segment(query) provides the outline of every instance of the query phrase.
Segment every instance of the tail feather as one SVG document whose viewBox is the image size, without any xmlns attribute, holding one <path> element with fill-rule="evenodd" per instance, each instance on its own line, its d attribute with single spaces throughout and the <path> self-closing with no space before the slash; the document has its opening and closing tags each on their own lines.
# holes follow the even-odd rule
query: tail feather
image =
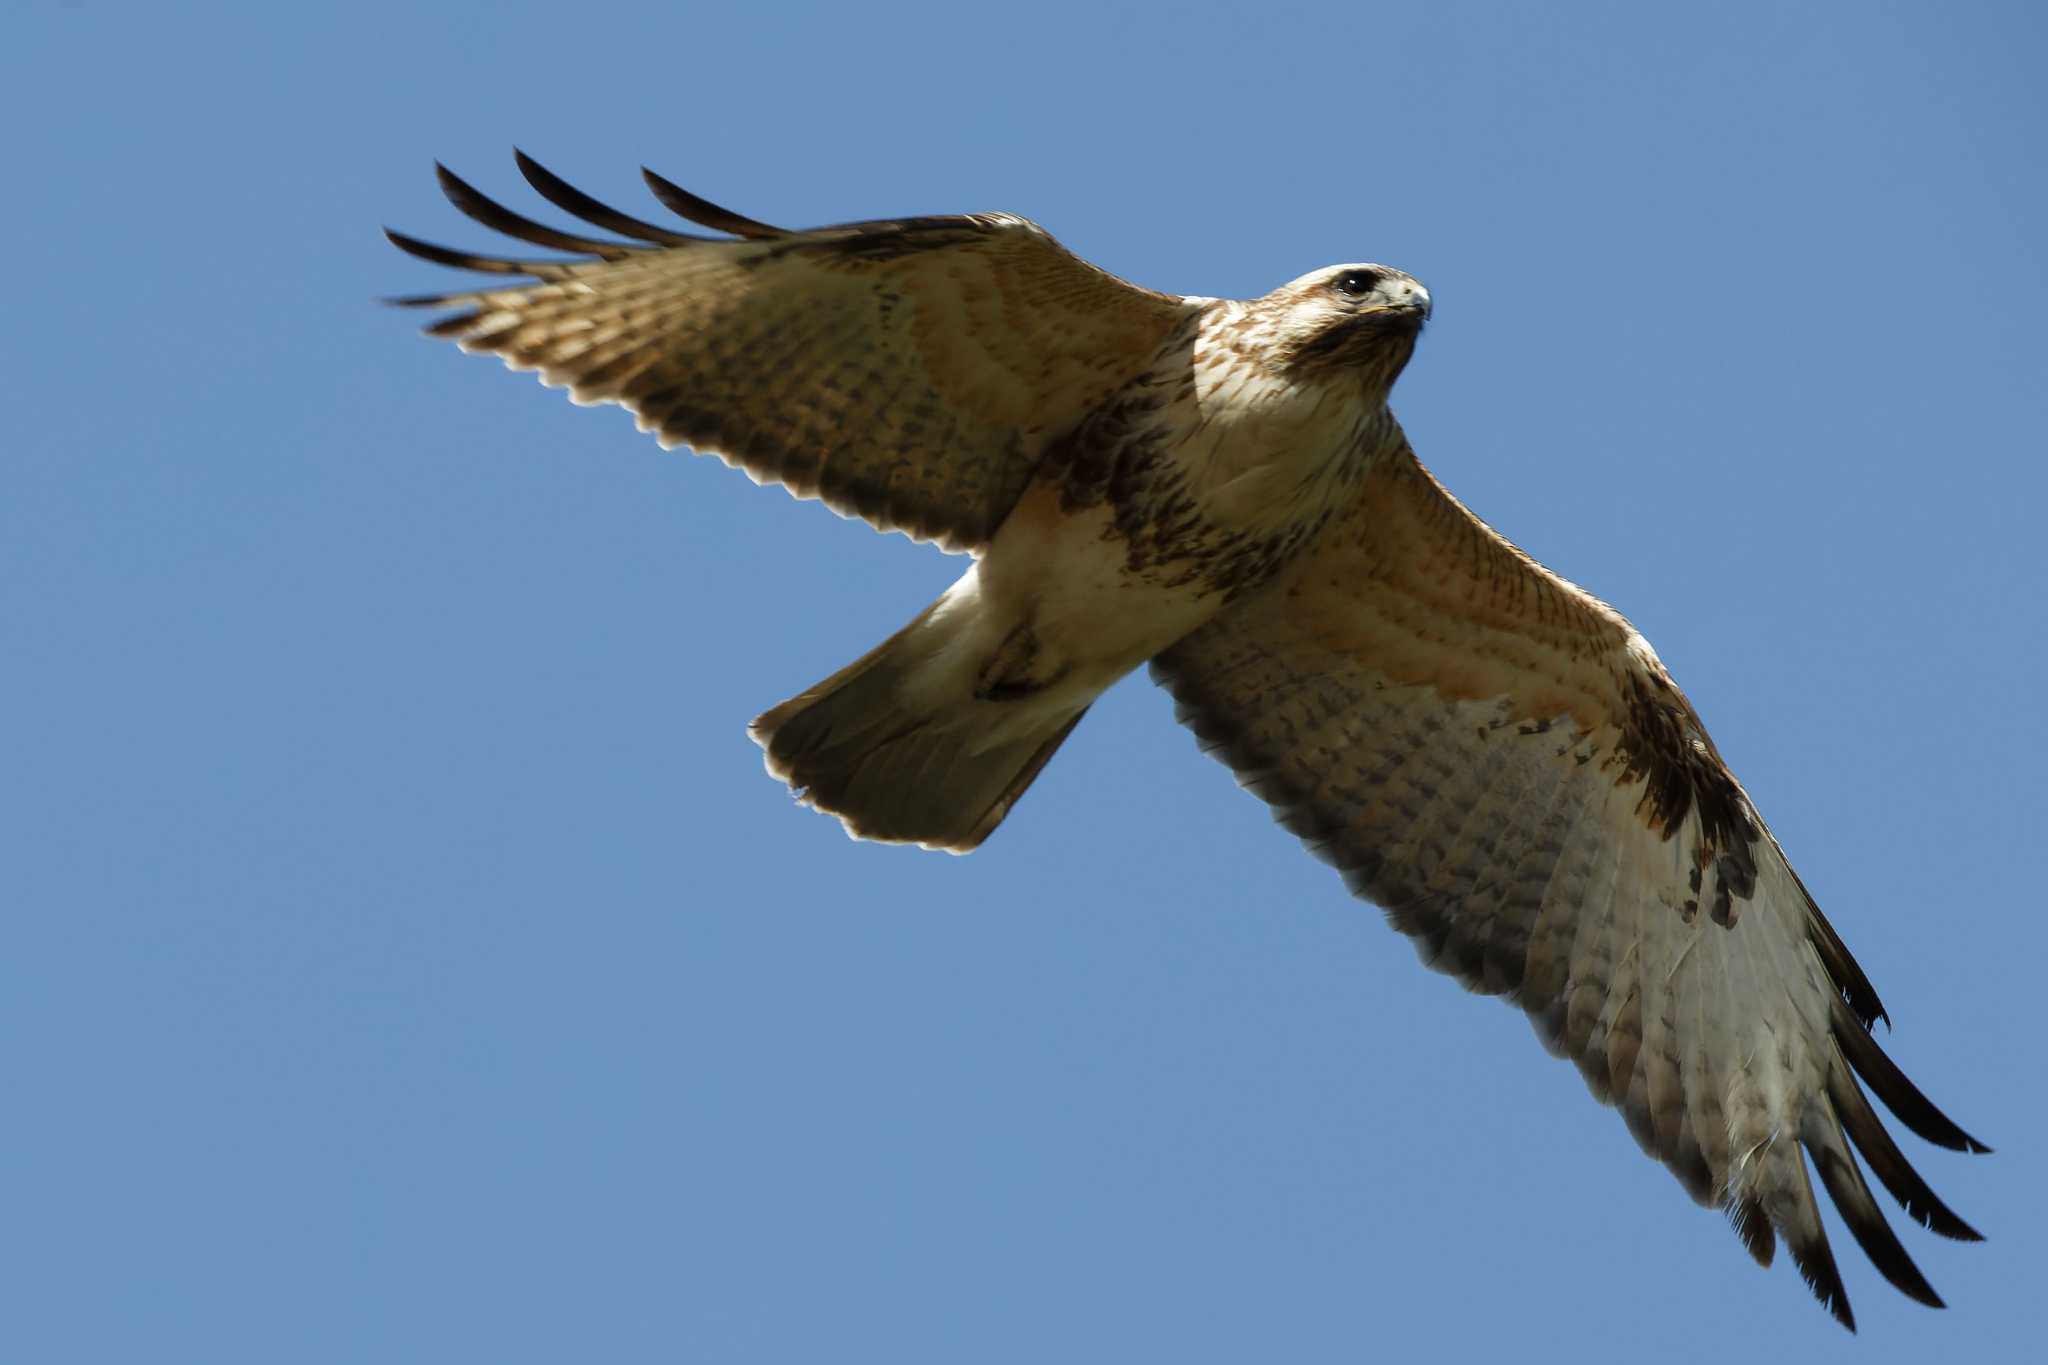
<svg viewBox="0 0 2048 1365">
<path fill-rule="evenodd" d="M 937 604 L 860 660 L 758 717 L 749 728 L 772 774 L 788 782 L 806 804 L 839 818 L 853 837 L 966 853 L 979 845 L 1000 823 L 1088 709 L 1032 714 L 1029 702 L 1003 702 L 975 696 L 968 677 L 947 699 L 933 702 L 931 686 L 908 687 L 914 673 L 927 676 L 933 668 L 933 637 L 947 634 L 934 620 Z"/>
</svg>

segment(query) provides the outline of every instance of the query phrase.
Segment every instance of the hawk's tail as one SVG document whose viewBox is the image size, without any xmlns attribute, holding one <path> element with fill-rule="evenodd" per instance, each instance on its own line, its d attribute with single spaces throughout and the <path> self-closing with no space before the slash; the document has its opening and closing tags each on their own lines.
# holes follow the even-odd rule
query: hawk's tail
<svg viewBox="0 0 2048 1365">
<path fill-rule="evenodd" d="M 994 830 L 1085 713 L 1088 705 L 1051 709 L 1030 699 L 996 700 L 977 694 L 975 682 L 984 660 L 974 645 L 973 625 L 943 611 L 948 599 L 942 598 L 889 640 L 837 673 L 760 716 L 749 726 L 771 773 L 787 781 L 805 804 L 838 817 L 854 838 L 909 843 L 961 853 L 973 850 Z"/>
</svg>

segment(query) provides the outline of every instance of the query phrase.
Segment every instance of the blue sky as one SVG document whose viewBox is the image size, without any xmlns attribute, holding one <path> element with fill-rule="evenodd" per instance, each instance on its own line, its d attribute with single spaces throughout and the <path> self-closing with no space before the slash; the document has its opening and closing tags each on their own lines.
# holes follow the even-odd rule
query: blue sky
<svg viewBox="0 0 2048 1365">
<path fill-rule="evenodd" d="M 0 1000 L 9 1117 L 0 1147 L 0 1358 L 29 1361 L 1370 1359 L 1375 1357 L 2002 1359 L 2038 1342 L 2044 1093 L 2039 1045 L 2043 606 L 2044 22 L 2029 5 L 1172 7 L 552 6 L 126 7 L 32 1 L 9 12 L 0 87 L 11 142 L 0 551 L 0 853 L 11 909 Z M 597 196 L 650 216 L 638 164 L 771 222 L 1007 208 L 1146 286 L 1248 296 L 1330 261 L 1383 260 L 1427 281 L 1438 312 L 1395 402 L 1425 462 L 1532 554 L 1620 606 L 1655 643 L 1892 1010 L 1891 1054 L 1997 1155 L 1970 1159 L 1901 1139 L 1934 1186 L 1991 1240 L 1961 1247 L 1892 1219 L 1952 1309 L 1935 1314 L 1895 1296 L 1836 1227 L 1862 1338 L 1840 1333 L 1784 1265 L 1762 1274 L 1506 1009 L 1436 976 L 1197 749 L 1142 677 L 1107 696 L 990 845 L 966 859 L 854 844 L 764 776 L 743 723 L 886 636 L 963 566 L 635 436 L 628 421 L 418 338 L 374 297 L 442 285 L 376 228 L 487 247 L 433 189 L 433 157 L 541 217 L 510 164 L 515 143 Z"/>
</svg>

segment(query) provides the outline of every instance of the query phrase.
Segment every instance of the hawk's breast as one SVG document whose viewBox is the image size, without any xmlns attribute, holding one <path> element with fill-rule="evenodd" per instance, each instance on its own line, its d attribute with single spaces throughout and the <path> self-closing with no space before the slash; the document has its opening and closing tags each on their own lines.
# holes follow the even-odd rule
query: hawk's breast
<svg viewBox="0 0 2048 1365">
<path fill-rule="evenodd" d="M 1103 534 L 1120 544 L 1128 574 L 1165 586 L 1196 586 L 1227 599 L 1266 581 L 1306 548 L 1360 487 L 1373 456 L 1397 442 L 1399 432 L 1383 405 L 1371 403 L 1353 386 L 1299 384 L 1276 375 L 1239 350 L 1201 344 L 1192 338 L 1168 349 L 1151 369 L 1103 403 L 1049 450 L 1040 478 L 1058 483 L 1062 508 L 1071 514 L 1102 506 L 1110 510 Z"/>
</svg>

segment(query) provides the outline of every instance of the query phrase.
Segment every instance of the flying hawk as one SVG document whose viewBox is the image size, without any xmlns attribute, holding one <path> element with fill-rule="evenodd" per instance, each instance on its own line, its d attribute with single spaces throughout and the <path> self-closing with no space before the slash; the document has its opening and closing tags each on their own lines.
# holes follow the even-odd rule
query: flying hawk
<svg viewBox="0 0 2048 1365">
<path fill-rule="evenodd" d="M 1135 287 L 1074 257 L 1034 223 L 1006 214 L 924 217 L 788 231 L 730 212 L 647 173 L 659 200 L 714 236 L 690 235 L 619 213 L 519 155 L 520 170 L 542 197 L 626 241 L 561 232 L 505 209 L 441 168 L 447 197 L 480 223 L 575 260 L 478 256 L 389 233 L 416 257 L 517 282 L 396 302 L 462 309 L 425 329 L 568 389 L 577 403 L 622 403 L 666 446 L 688 445 L 848 516 L 974 557 L 961 579 L 879 648 L 753 722 L 770 770 L 858 837 L 967 852 L 988 837 L 1104 689 L 1147 661 L 1201 741 L 1444 972 L 1516 1003 L 1698 1202 L 1723 1208 L 1752 1255 L 1767 1266 L 1781 1237 L 1813 1292 L 1848 1327 L 1854 1319 L 1817 1210 L 1807 1162 L 1880 1272 L 1914 1300 L 1941 1305 L 1884 1220 L 1849 1146 L 1916 1220 L 1948 1238 L 1978 1239 L 1912 1169 L 1865 1097 L 1865 1085 L 1915 1134 L 1950 1149 L 1986 1151 L 1924 1098 L 1871 1037 L 1880 999 L 1808 893 L 1650 645 L 1611 607 L 1535 563 L 1464 508 L 1416 459 L 1386 401 L 1430 314 L 1430 294 L 1408 274 L 1373 263 L 1321 268 L 1249 302 L 1169 295 Z"/>
</svg>

